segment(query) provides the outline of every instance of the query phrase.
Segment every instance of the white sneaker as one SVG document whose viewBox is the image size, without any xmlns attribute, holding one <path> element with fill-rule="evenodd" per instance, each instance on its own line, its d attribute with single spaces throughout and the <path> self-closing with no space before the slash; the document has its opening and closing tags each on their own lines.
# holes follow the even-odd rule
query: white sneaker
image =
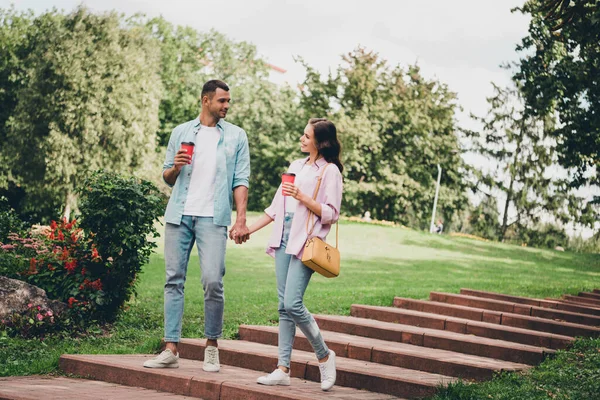
<svg viewBox="0 0 600 400">
<path fill-rule="evenodd" d="M 336 373 L 335 360 L 336 356 L 334 351 L 330 350 L 329 356 L 328 360 L 324 363 L 319 363 L 320 372 L 321 376 L 321 388 L 323 391 L 327 391 L 331 389 L 334 385 L 336 380 Z"/>
<path fill-rule="evenodd" d="M 285 372 L 278 368 L 268 375 L 262 376 L 257 379 L 257 383 L 270 386 L 277 385 L 290 386 L 290 378 L 289 373 L 285 373 Z"/>
<path fill-rule="evenodd" d="M 217 372 L 220 370 L 219 355 L 218 348 L 214 346 L 207 346 L 205 349 L 204 355 L 203 370 L 207 372 Z"/>
<path fill-rule="evenodd" d="M 166 349 L 153 359 L 148 360 L 142 365 L 147 368 L 177 368 L 179 367 L 178 363 L 179 355 L 174 355 L 170 349 Z"/>
</svg>

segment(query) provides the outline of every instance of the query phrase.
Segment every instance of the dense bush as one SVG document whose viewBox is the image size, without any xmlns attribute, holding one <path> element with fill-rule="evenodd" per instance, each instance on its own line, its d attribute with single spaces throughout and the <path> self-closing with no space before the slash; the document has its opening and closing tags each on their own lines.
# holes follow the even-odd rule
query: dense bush
<svg viewBox="0 0 600 400">
<path fill-rule="evenodd" d="M 135 291 L 136 278 L 143 265 L 147 263 L 152 250 L 156 245 L 151 239 L 160 236 L 153 225 L 164 212 L 165 200 L 155 186 L 150 182 L 131 177 L 127 178 L 111 172 L 99 171 L 89 176 L 78 191 L 80 195 L 80 226 L 90 237 L 95 248 L 96 255 L 101 262 L 89 264 L 87 272 L 94 278 L 100 276 L 103 295 L 95 299 L 101 313 L 100 318 L 109 320 L 113 319 L 121 307 Z"/>
<path fill-rule="evenodd" d="M 80 220 L 53 222 L 49 227 L 29 231 L 26 236 L 11 232 L 0 249 L 0 273 L 23 280 L 46 291 L 49 298 L 61 301 L 68 305 L 68 312 L 64 315 L 51 315 L 47 313 L 20 314 L 7 318 L 3 327 L 12 333 L 27 336 L 46 333 L 60 326 L 76 329 L 84 328 L 94 321 L 109 321 L 114 319 L 121 307 L 134 292 L 137 275 L 148 261 L 152 249 L 156 246 L 150 239 L 159 236 L 153 225 L 164 210 L 164 201 L 154 184 L 134 178 L 126 178 L 113 173 L 98 171 L 85 180 L 85 186 L 80 190 L 82 215 Z M 39 314 L 44 318 L 38 320 Z"/>
<path fill-rule="evenodd" d="M 6 198 L 0 196 L 0 243 L 3 243 L 7 240 L 8 236 L 11 232 L 16 233 L 21 233 L 25 230 L 25 225 L 19 218 L 14 210 L 10 206 Z"/>
</svg>

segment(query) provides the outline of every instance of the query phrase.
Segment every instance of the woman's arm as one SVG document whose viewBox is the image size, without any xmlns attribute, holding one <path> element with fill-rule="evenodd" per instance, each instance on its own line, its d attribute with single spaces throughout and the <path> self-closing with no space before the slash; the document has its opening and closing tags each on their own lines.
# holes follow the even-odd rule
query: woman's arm
<svg viewBox="0 0 600 400">
<path fill-rule="evenodd" d="M 321 217 L 322 209 L 322 205 L 309 196 L 300 191 L 298 187 L 293 184 L 289 183 L 284 183 L 282 187 L 283 194 L 291 196 L 306 206 L 312 212 L 319 217 Z"/>
<path fill-rule="evenodd" d="M 249 233 L 250 235 L 266 226 L 272 222 L 273 220 L 270 216 L 265 213 L 260 217 L 260 218 L 249 227 Z"/>
</svg>

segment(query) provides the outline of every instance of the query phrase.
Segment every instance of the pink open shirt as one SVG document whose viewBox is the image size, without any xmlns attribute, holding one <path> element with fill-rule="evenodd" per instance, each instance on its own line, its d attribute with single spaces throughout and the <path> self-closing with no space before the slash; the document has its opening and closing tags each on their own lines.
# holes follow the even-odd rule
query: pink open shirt
<svg viewBox="0 0 600 400">
<path fill-rule="evenodd" d="M 342 176 L 336 164 L 330 164 L 324 174 L 316 201 L 320 203 L 322 209 L 320 218 L 313 215 L 312 218 L 316 223 L 311 237 L 318 237 L 324 240 L 334 223 L 338 220 L 342 197 Z M 306 226 L 309 210 L 303 203 L 299 202 L 296 208 L 285 253 L 301 258 L 308 235 Z M 285 210 L 285 198 L 282 194 L 282 187 L 280 184 L 271 204 L 264 212 L 274 220 L 274 225 L 266 252 L 274 258 L 275 250 L 280 247 L 283 230 Z M 328 162 L 321 158 L 311 165 L 307 165 L 303 168 L 310 168 L 304 180 L 300 183 L 299 190 L 308 196 L 312 197 L 322 170 Z M 304 158 L 292 162 L 287 171 L 297 174 L 309 158 Z"/>
</svg>

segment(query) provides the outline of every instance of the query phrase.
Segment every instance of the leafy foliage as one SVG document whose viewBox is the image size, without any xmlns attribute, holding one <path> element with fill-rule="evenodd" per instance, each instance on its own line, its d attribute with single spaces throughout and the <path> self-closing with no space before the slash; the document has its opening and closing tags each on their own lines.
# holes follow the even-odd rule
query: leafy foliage
<svg viewBox="0 0 600 400">
<path fill-rule="evenodd" d="M 8 200 L 4 197 L 0 196 L 0 243 L 5 242 L 11 232 L 21 234 L 25 229 L 25 225 L 20 219 L 16 213 L 15 210 L 10 207 Z"/>
<path fill-rule="evenodd" d="M 336 72 L 323 79 L 318 72 L 306 65 L 307 75 L 302 90 L 300 104 L 306 116 L 327 115 L 337 124 L 343 147 L 345 190 L 343 208 L 346 213 L 360 216 L 368 209 L 374 218 L 395 221 L 415 227 L 427 228 L 437 177 L 436 163 L 443 167 L 442 188 L 440 194 L 439 207 L 447 220 L 466 205 L 466 188 L 461 177 L 464 168 L 454 124 L 455 96 L 443 83 L 424 79 L 417 66 L 409 66 L 406 70 L 399 66 L 391 67 L 375 53 L 362 48 L 358 48 L 342 57 L 343 63 Z"/>
<path fill-rule="evenodd" d="M 158 104 L 161 84 L 157 74 L 158 66 L 158 53 L 152 41 L 142 29 L 131 25 L 116 13 L 94 14 L 81 6 L 67 16 L 52 10 L 35 17 L 30 14 L 20 14 L 12 10 L 2 11 L 0 22 L 1 39 L 7 39 L 9 50 L 8 57 L 0 65 L 0 76 L 9 76 L 8 80 L 2 80 L 0 91 L 6 113 L 1 116 L 0 135 L 3 144 L 0 157 L 7 166 L 0 183 L 5 190 L 10 184 L 22 188 L 26 194 L 23 206 L 25 212 L 47 203 L 64 206 L 65 216 L 76 206 L 75 189 L 86 172 L 102 167 L 117 171 L 131 172 L 152 161 L 155 153 L 155 139 L 153 134 L 158 128 Z"/>
<path fill-rule="evenodd" d="M 482 132 L 466 131 L 472 142 L 472 149 L 488 159 L 491 167 L 486 170 L 473 171 L 479 189 L 489 196 L 500 190 L 505 196 L 502 212 L 502 224 L 499 234 L 499 239 L 505 239 L 510 226 L 516 223 L 516 229 L 525 232 L 539 222 L 543 214 L 549 214 L 562 223 L 574 222 L 593 223 L 593 215 L 582 199 L 569 190 L 569 183 L 566 172 L 561 179 L 556 154 L 556 141 L 547 134 L 552 125 L 548 120 L 532 116 L 525 111 L 519 89 L 513 87 L 503 88 L 494 85 L 494 95 L 488 99 L 489 111 L 486 117 L 473 117 L 483 125 Z M 514 216 L 509 219 L 510 209 L 514 209 Z"/>
<path fill-rule="evenodd" d="M 597 0 L 566 1 L 562 0 L 529 0 L 521 7 L 515 10 L 531 15 L 529 33 L 517 48 L 523 55 L 517 65 L 518 69 L 513 77 L 522 85 L 529 113 L 536 116 L 557 115 L 560 123 L 550 132 L 557 138 L 559 161 L 565 168 L 573 168 L 576 173 L 571 185 L 578 187 L 587 184 L 599 185 L 600 149 L 600 85 L 598 81 L 600 54 L 600 7 Z"/>
<path fill-rule="evenodd" d="M 102 279 L 103 296 L 94 299 L 100 307 L 102 318 L 110 320 L 114 318 L 122 305 L 135 293 L 136 278 L 143 265 L 147 263 L 152 250 L 156 245 L 152 239 L 160 236 L 153 225 L 164 212 L 165 200 L 152 183 L 135 178 L 127 178 L 111 172 L 97 171 L 87 177 L 78 191 L 81 197 L 81 213 L 80 226 L 91 236 L 97 257 L 101 262 L 88 265 L 88 272 L 94 277 L 101 273 Z"/>
</svg>

